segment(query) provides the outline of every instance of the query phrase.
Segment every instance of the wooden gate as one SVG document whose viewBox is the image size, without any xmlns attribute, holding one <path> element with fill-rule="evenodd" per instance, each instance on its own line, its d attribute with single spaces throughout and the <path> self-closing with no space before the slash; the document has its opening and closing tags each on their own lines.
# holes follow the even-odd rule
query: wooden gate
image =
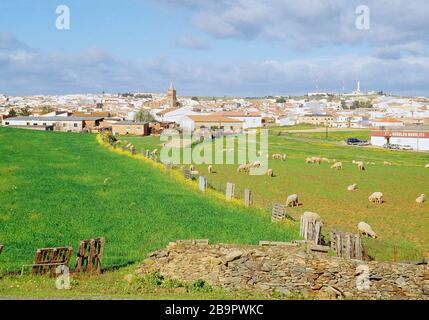
<svg viewBox="0 0 429 320">
<path fill-rule="evenodd" d="M 322 221 L 318 219 L 310 219 L 304 215 L 301 216 L 300 225 L 300 234 L 306 241 L 310 241 L 315 243 L 316 245 L 320 244 L 321 240 L 321 237 Z"/>
<path fill-rule="evenodd" d="M 286 217 L 286 212 L 285 205 L 279 204 L 280 203 L 276 203 L 273 205 L 272 212 L 272 217 L 271 221 L 274 222 L 278 223 L 283 221 Z"/>
</svg>

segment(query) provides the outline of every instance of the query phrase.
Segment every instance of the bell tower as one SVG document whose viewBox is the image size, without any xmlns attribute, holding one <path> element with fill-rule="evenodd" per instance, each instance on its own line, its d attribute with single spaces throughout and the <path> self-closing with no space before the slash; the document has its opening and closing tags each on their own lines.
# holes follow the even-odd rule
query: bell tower
<svg viewBox="0 0 429 320">
<path fill-rule="evenodd" d="M 167 92 L 167 98 L 170 104 L 170 107 L 176 107 L 177 105 L 177 97 L 176 90 L 173 85 L 173 83 L 171 83 L 169 88 Z"/>
</svg>

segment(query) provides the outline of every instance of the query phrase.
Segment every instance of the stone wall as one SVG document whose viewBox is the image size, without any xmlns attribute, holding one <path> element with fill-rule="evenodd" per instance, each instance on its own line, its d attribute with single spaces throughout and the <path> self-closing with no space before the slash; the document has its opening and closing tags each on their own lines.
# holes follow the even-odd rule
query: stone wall
<svg viewBox="0 0 429 320">
<path fill-rule="evenodd" d="M 193 281 L 202 279 L 213 285 L 217 285 L 230 289 L 252 290 L 269 293 L 277 291 L 287 296 L 301 295 L 307 298 L 336 299 L 429 299 L 429 270 L 427 265 L 418 266 L 414 265 L 379 262 L 367 262 L 331 257 L 326 254 L 307 252 L 304 246 L 298 244 L 267 246 L 209 245 L 207 241 L 179 241 L 169 244 L 166 249 L 157 251 L 151 254 L 138 271 L 144 273 L 152 271 L 159 271 L 164 277 L 186 281 Z"/>
</svg>

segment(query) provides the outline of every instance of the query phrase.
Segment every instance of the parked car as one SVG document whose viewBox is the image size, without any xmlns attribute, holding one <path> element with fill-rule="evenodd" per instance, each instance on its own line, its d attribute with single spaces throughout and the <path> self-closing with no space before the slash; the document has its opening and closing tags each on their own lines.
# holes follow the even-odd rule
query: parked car
<svg viewBox="0 0 429 320">
<path fill-rule="evenodd" d="M 408 150 L 406 151 L 414 150 L 413 147 L 412 147 L 409 145 L 405 145 L 400 148 L 403 150 Z"/>
<path fill-rule="evenodd" d="M 347 144 L 350 145 L 361 146 L 370 144 L 366 141 L 365 141 L 355 138 L 348 138 L 346 141 Z"/>
</svg>

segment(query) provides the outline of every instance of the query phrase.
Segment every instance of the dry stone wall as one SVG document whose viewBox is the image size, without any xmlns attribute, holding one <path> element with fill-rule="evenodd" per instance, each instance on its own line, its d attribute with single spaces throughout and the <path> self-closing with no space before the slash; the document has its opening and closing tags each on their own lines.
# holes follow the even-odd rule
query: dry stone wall
<svg viewBox="0 0 429 320">
<path fill-rule="evenodd" d="M 429 299 L 429 270 L 427 265 L 419 265 L 399 264 L 380 262 L 367 262 L 355 260 L 349 260 L 312 252 L 308 253 L 304 247 L 298 244 L 267 246 L 243 246 L 222 244 L 209 246 L 207 241 L 199 241 L 179 241 L 171 243 L 164 249 L 152 253 L 139 270 L 140 274 L 158 270 L 164 277 L 186 281 L 205 280 L 210 284 L 232 289 L 252 290 L 269 293 L 278 292 L 288 296 L 300 295 L 309 298 L 334 299 Z"/>
</svg>

